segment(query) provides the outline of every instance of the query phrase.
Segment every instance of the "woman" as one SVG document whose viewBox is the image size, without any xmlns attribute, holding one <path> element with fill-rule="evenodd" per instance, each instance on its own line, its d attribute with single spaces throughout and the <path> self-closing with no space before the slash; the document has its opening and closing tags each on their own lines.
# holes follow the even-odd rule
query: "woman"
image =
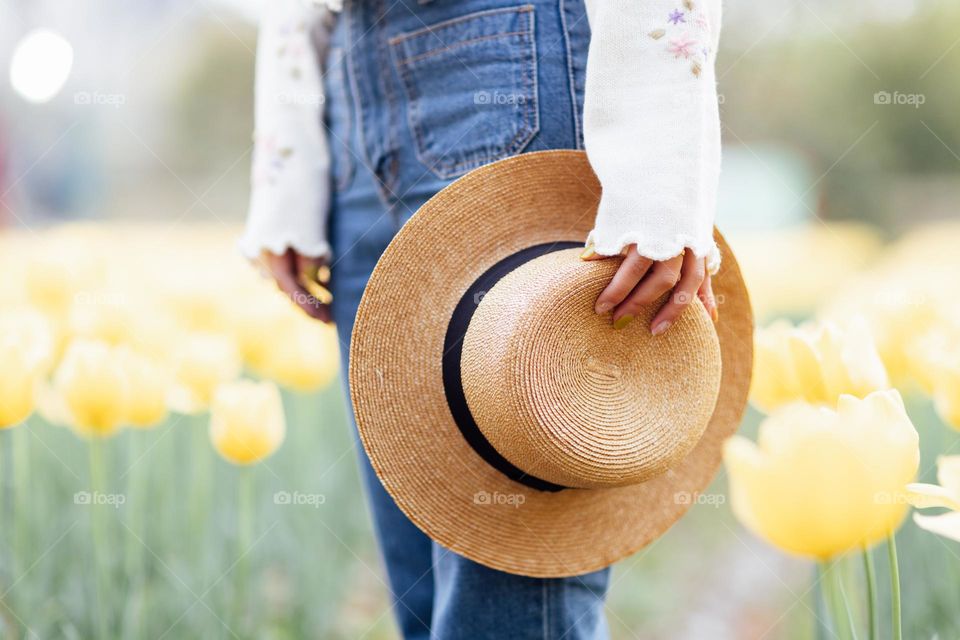
<svg viewBox="0 0 960 640">
<path fill-rule="evenodd" d="M 719 0 L 458 0 L 349 0 L 326 17 L 296 0 L 273 1 L 263 21 L 257 66 L 257 128 L 251 213 L 240 248 L 267 268 L 282 289 L 313 318 L 338 325 L 346 367 L 348 335 L 366 282 L 378 258 L 400 226 L 433 194 L 469 170 L 509 155 L 543 149 L 585 148 L 604 189 L 584 260 L 624 254 L 623 262 L 595 304 L 597 314 L 609 314 L 615 329 L 626 327 L 640 308 L 673 291 L 649 325 L 654 334 L 665 332 L 696 294 L 716 320 L 709 274 L 719 266 L 712 230 L 719 165 L 719 121 L 713 65 L 719 27 Z M 360 455 L 364 479 L 401 632 L 405 638 L 605 638 L 603 607 L 610 569 L 565 579 L 532 579 L 491 570 L 437 546 L 407 520 L 381 486 L 364 455 Z M 330 266 L 333 304 L 309 293 Z M 423 260 L 444 247 L 423 247 Z"/>
</svg>

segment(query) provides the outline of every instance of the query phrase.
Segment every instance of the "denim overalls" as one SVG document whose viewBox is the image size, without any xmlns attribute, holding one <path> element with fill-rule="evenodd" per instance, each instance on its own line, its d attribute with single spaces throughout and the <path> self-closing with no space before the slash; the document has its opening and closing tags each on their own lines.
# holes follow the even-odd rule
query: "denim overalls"
<svg viewBox="0 0 960 640">
<path fill-rule="evenodd" d="M 354 317 L 366 283 L 381 253 L 401 226 L 427 200 L 457 177 L 488 162 L 528 151 L 582 147 L 582 112 L 589 28 L 582 0 L 347 0 L 336 25 L 326 63 L 326 118 L 333 162 L 333 195 L 329 234 L 333 247 L 332 282 L 335 320 L 342 339 L 345 366 Z M 365 455 L 361 455 L 362 473 L 394 601 L 394 610 L 404 638 L 438 638 L 442 640 L 596 639 L 608 636 L 602 608 L 610 569 L 567 579 L 538 579 L 515 576 L 481 566 L 433 543 L 402 514 L 378 481 Z M 423 246 L 422 259 L 427 261 L 444 246 Z"/>
</svg>

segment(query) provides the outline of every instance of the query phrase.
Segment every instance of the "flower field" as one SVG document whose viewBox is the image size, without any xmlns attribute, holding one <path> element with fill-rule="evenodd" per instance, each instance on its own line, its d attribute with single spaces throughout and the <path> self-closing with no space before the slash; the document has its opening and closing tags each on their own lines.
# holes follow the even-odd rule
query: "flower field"
<svg viewBox="0 0 960 640">
<path fill-rule="evenodd" d="M 0 638 L 392 638 L 395 634 L 356 472 L 357 445 L 350 431 L 338 377 L 340 340 L 332 329 L 307 319 L 235 252 L 233 228 L 92 223 L 0 234 L 0 564 Z M 960 225 L 929 225 L 889 242 L 862 225 L 820 225 L 732 239 L 759 313 L 752 406 L 740 434 L 727 443 L 724 469 L 680 525 L 616 569 L 608 610 L 614 638 L 952 638 L 960 634 L 960 437 L 960 303 L 953 294 L 960 269 Z"/>
</svg>

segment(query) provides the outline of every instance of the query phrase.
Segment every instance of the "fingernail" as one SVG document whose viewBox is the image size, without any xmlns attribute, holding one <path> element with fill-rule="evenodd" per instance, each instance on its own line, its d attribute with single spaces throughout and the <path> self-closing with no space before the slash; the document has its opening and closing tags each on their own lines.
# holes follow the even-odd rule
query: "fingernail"
<svg viewBox="0 0 960 640">
<path fill-rule="evenodd" d="M 585 260 L 589 259 L 596 255 L 593 244 L 590 244 L 585 247 L 584 251 L 580 254 L 580 259 Z"/>
<path fill-rule="evenodd" d="M 622 316 L 613 322 L 613 328 L 616 330 L 620 330 L 627 326 L 634 319 L 633 315 L 628 314 Z"/>
<path fill-rule="evenodd" d="M 717 323 L 719 318 L 718 310 L 716 307 L 712 307 L 711 310 L 711 317 L 714 323 Z"/>
<path fill-rule="evenodd" d="M 595 311 L 598 315 L 603 314 L 609 311 L 614 305 L 609 302 L 598 302 L 595 306 Z"/>
<path fill-rule="evenodd" d="M 665 332 L 672 324 L 668 321 L 663 321 L 658 324 L 653 328 L 651 332 L 653 336 L 659 335 Z"/>
</svg>

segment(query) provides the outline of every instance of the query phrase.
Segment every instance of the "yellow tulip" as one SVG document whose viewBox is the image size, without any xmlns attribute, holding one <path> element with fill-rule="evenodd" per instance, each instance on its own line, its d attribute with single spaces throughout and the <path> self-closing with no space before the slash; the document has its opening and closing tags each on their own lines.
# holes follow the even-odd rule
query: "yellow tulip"
<svg viewBox="0 0 960 640">
<path fill-rule="evenodd" d="M 918 354 L 925 357 L 926 346 L 917 344 L 917 340 L 932 330 L 937 330 L 956 302 L 942 294 L 954 285 L 960 264 L 955 248 L 960 237 L 960 225 L 953 221 L 923 225 L 887 249 L 875 268 L 839 292 L 824 310 L 831 318 L 845 318 L 854 313 L 863 314 L 869 321 L 880 353 L 895 386 L 906 389 L 917 385 L 929 393 L 932 389 L 926 363 L 917 361 Z M 951 312 L 957 317 L 957 308 Z"/>
<path fill-rule="evenodd" d="M 942 381 L 943 376 L 948 375 L 960 362 L 960 331 L 936 325 L 924 333 L 903 337 L 907 360 L 907 367 L 911 381 L 926 394 L 934 394 Z"/>
<path fill-rule="evenodd" d="M 853 318 L 843 330 L 831 321 L 794 327 L 785 321 L 779 321 L 757 333 L 751 399 L 754 405 L 768 413 L 784 405 L 799 401 L 834 406 L 841 395 L 846 394 L 862 398 L 873 391 L 888 388 L 889 381 L 866 324 L 862 318 Z"/>
<path fill-rule="evenodd" d="M 878 350 L 893 384 L 906 391 L 915 387 L 926 388 L 929 392 L 929 377 L 918 359 L 918 355 L 928 353 L 928 345 L 922 343 L 928 340 L 926 333 L 936 322 L 937 315 L 933 305 L 921 298 L 923 294 L 913 294 L 922 299 L 914 304 L 903 304 L 880 309 L 868 310 L 872 330 L 876 340 Z M 904 291 L 903 296 L 911 295 L 910 291 Z"/>
<path fill-rule="evenodd" d="M 167 416 L 167 397 L 169 390 L 169 377 L 163 368 L 146 357 L 127 347 L 120 347 L 118 351 L 120 365 L 127 383 L 129 394 L 125 423 L 133 427 L 144 428 L 155 426 Z"/>
<path fill-rule="evenodd" d="M 23 347 L 13 342 L 0 342 L 0 429 L 10 428 L 19 424 L 27 418 L 34 411 L 37 379 L 35 368 Z"/>
<path fill-rule="evenodd" d="M 913 480 L 919 463 L 918 435 L 896 390 L 878 391 L 861 400 L 847 395 L 840 397 L 837 410 L 803 404 L 790 405 L 777 411 L 761 424 L 757 444 L 737 435 L 725 443 L 724 458 L 729 474 L 733 511 L 748 529 L 784 551 L 822 560 L 877 541 L 899 526 L 907 510 L 904 486 Z"/>
<path fill-rule="evenodd" d="M 19 307 L 12 309 L 5 309 L 0 316 L 0 342 L 9 342 L 16 343 L 22 347 L 24 354 L 32 370 L 39 375 L 46 375 L 52 367 L 57 352 L 57 339 L 53 324 L 46 315 L 31 307 Z"/>
<path fill-rule="evenodd" d="M 138 328 L 133 310 L 134 304 L 125 292 L 104 290 L 89 290 L 75 292 L 67 314 L 67 327 L 72 336 L 103 341 L 112 344 L 119 344 L 129 341 L 137 334 Z"/>
<path fill-rule="evenodd" d="M 182 413 L 197 413 L 206 409 L 209 405 L 215 390 L 220 384 L 233 380 L 241 374 L 242 362 L 238 348 L 232 339 L 224 335 L 209 333 L 194 333 L 180 337 L 174 349 L 173 362 L 174 385 L 169 399 L 171 408 Z"/>
<path fill-rule="evenodd" d="M 736 240 L 738 261 L 750 286 L 751 300 L 758 318 L 794 315 L 807 315 L 821 304 L 824 298 L 844 288 L 876 255 L 882 243 L 876 228 L 860 223 L 818 223 L 809 225 L 737 234 Z"/>
<path fill-rule="evenodd" d="M 234 464 L 249 464 L 254 463 L 272 454 L 284 440 L 286 427 L 281 397 L 277 386 L 269 381 L 257 382 L 249 380 L 239 380 L 221 385 L 216 391 L 211 407 L 210 432 L 211 442 L 221 456 Z"/>
<path fill-rule="evenodd" d="M 106 253 L 98 253 L 85 244 L 84 239 L 72 237 L 62 231 L 51 238 L 40 241 L 27 258 L 25 269 L 25 283 L 27 294 L 31 303 L 47 312 L 59 317 L 66 314 L 79 292 L 89 290 L 92 284 L 102 277 L 104 265 L 102 257 Z"/>
<path fill-rule="evenodd" d="M 254 299 L 258 301 L 254 304 L 236 305 L 229 317 L 231 330 L 241 351 L 244 362 L 253 370 L 261 372 L 277 338 L 283 336 L 284 332 L 279 326 L 288 324 L 291 316 L 300 313 L 283 293 L 262 283 L 258 282 L 247 289 L 239 299 Z"/>
<path fill-rule="evenodd" d="M 951 369 L 943 370 L 935 383 L 933 398 L 935 407 L 938 414 L 944 422 L 955 429 L 960 430 L 960 363 L 955 363 Z"/>
<path fill-rule="evenodd" d="M 294 310 L 286 319 L 273 327 L 272 339 L 268 343 L 260 364 L 255 370 L 264 377 L 274 380 L 283 386 L 306 392 L 325 387 L 335 379 L 339 369 L 339 342 L 336 331 L 333 327 L 308 318 L 298 310 Z"/>
<path fill-rule="evenodd" d="M 108 436 L 114 433 L 123 423 L 128 411 L 128 384 L 116 349 L 101 341 L 77 340 L 69 345 L 54 377 L 54 388 L 61 400 L 71 427 L 81 434 L 89 436 Z"/>
<path fill-rule="evenodd" d="M 223 254 L 212 253 L 208 247 L 197 246 L 187 260 L 172 261 L 161 271 L 152 275 L 154 280 L 153 287 L 156 299 L 173 312 L 182 326 L 191 332 L 212 333 L 220 331 L 239 300 L 244 300 L 233 295 L 234 289 L 232 282 L 236 277 L 223 258 Z"/>
<path fill-rule="evenodd" d="M 922 391 L 932 396 L 937 412 L 943 421 L 954 428 L 960 430 L 960 317 L 956 317 L 959 310 L 939 308 L 939 313 L 927 330 L 906 341 L 908 345 L 909 370 L 913 380 Z"/>
<path fill-rule="evenodd" d="M 0 429 L 18 425 L 34 411 L 39 381 L 51 368 L 55 354 L 55 341 L 53 327 L 45 315 L 34 309 L 24 307 L 4 310 L 0 318 Z"/>
<path fill-rule="evenodd" d="M 928 516 L 915 513 L 913 517 L 917 525 L 926 530 L 960 542 L 960 456 L 941 456 L 938 460 L 938 470 L 937 477 L 939 485 L 916 483 L 908 485 L 908 497 L 911 504 L 920 509 L 937 507 L 946 508 L 951 511 L 940 515 Z"/>
<path fill-rule="evenodd" d="M 157 363 L 172 368 L 172 359 L 184 333 L 170 310 L 156 305 L 155 300 L 145 304 L 140 304 L 132 319 L 133 325 L 136 329 L 135 334 L 129 337 L 124 343 L 139 353 Z"/>
</svg>

